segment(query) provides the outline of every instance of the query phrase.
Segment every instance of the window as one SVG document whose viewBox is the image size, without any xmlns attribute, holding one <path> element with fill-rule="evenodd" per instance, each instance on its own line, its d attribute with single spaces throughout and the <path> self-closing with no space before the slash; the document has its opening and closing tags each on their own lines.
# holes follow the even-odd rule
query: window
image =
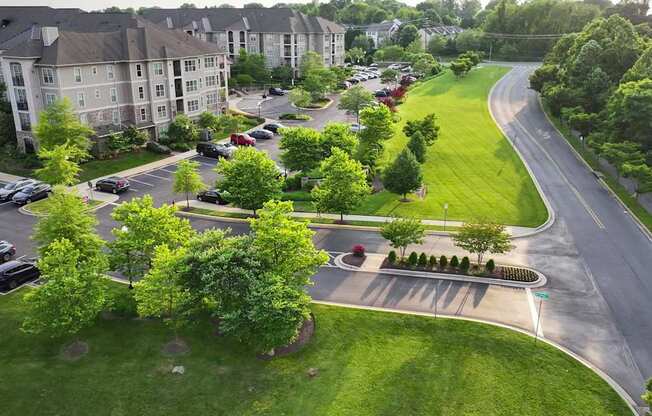
<svg viewBox="0 0 652 416">
<path fill-rule="evenodd" d="M 198 84 L 197 80 L 189 80 L 191 81 L 186 81 L 186 92 L 193 92 L 198 90 Z"/>
<path fill-rule="evenodd" d="M 153 74 L 157 76 L 162 76 L 163 74 L 163 64 L 160 62 L 156 62 L 158 63 L 154 63 L 152 68 L 153 70 Z"/>
<path fill-rule="evenodd" d="M 167 118 L 167 109 L 165 105 L 160 105 L 162 106 L 157 106 L 157 115 L 159 119 L 163 119 Z"/>
<path fill-rule="evenodd" d="M 110 96 L 112 104 L 117 102 L 117 92 L 116 88 L 111 88 L 110 91 Z"/>
<path fill-rule="evenodd" d="M 57 97 L 56 94 L 52 94 L 46 93 L 45 96 L 45 105 L 48 106 L 54 103 L 55 102 Z"/>
<path fill-rule="evenodd" d="M 17 108 L 20 111 L 27 111 L 29 110 L 28 106 L 26 90 L 21 88 L 17 88 L 15 89 L 14 89 Z"/>
<path fill-rule="evenodd" d="M 95 76 L 96 76 L 98 71 L 97 69 L 98 68 L 94 66 L 93 68 L 92 66 L 92 75 Z"/>
<path fill-rule="evenodd" d="M 119 124 L 119 111 L 117 110 L 113 110 L 112 115 L 112 123 L 115 124 Z"/>
<path fill-rule="evenodd" d="M 206 77 L 206 85 L 207 87 L 214 86 L 217 84 L 216 80 L 216 76 L 214 75 L 212 76 L 210 76 Z"/>
<path fill-rule="evenodd" d="M 107 79 L 109 80 L 113 80 L 115 76 L 114 73 L 114 66 L 112 65 L 107 65 L 106 72 L 107 70 Z"/>
<path fill-rule="evenodd" d="M 164 97 L 165 95 L 165 88 L 164 84 L 159 84 L 155 85 L 155 96 L 158 97 Z"/>
<path fill-rule="evenodd" d="M 212 105 L 217 103 L 217 93 L 211 93 L 206 96 L 206 104 L 208 105 Z"/>
<path fill-rule="evenodd" d="M 95 89 L 94 94 L 95 92 L 95 97 L 96 99 L 100 99 L 101 97 L 100 91 L 99 89 Z"/>
<path fill-rule="evenodd" d="M 199 104 L 198 100 L 189 100 L 188 103 L 188 111 L 190 112 L 194 112 L 199 110 Z"/>
<path fill-rule="evenodd" d="M 81 68 L 77 67 L 73 70 L 74 77 L 74 81 L 77 83 L 81 83 L 82 81 L 82 75 Z"/>
<path fill-rule="evenodd" d="M 196 71 L 197 67 L 196 66 L 196 60 L 192 59 L 193 60 L 185 60 L 184 62 L 184 66 L 185 72 L 192 72 Z"/>
<path fill-rule="evenodd" d="M 144 87 L 140 86 L 139 88 L 138 86 L 138 95 L 139 99 L 144 99 Z"/>
<path fill-rule="evenodd" d="M 78 105 L 80 108 L 84 108 L 85 106 L 85 97 L 84 93 L 78 93 L 77 96 L 77 101 Z"/>
<path fill-rule="evenodd" d="M 204 67 L 207 68 L 213 68 L 215 65 L 215 58 L 213 57 L 206 57 L 204 61 Z"/>
<path fill-rule="evenodd" d="M 140 111 L 140 120 L 143 121 L 147 121 L 147 117 L 146 108 L 141 108 Z"/>
<path fill-rule="evenodd" d="M 54 82 L 54 72 L 52 68 L 42 68 L 42 73 L 43 83 L 46 84 L 53 84 Z"/>
<path fill-rule="evenodd" d="M 140 78 L 141 76 L 142 78 L 142 65 L 140 64 L 136 64 L 136 76 Z"/>
<path fill-rule="evenodd" d="M 30 131 L 31 129 L 31 123 L 30 118 L 28 113 L 19 112 L 19 116 L 20 126 L 22 131 Z"/>
<path fill-rule="evenodd" d="M 14 86 L 24 86 L 24 79 L 22 73 L 22 68 L 20 63 L 11 63 L 10 66 L 10 70 L 12 78 L 12 82 Z"/>
</svg>

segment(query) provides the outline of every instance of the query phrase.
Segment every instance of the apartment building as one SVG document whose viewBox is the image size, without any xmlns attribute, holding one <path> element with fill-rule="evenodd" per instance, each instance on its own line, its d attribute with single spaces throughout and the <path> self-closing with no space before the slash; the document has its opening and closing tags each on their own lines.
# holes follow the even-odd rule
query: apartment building
<svg viewBox="0 0 652 416">
<path fill-rule="evenodd" d="M 326 66 L 343 65 L 345 56 L 344 41 L 345 28 L 335 23 L 319 17 L 306 15 L 288 8 L 228 8 L 186 9 L 149 9 L 142 16 L 166 29 L 180 29 L 195 37 L 214 44 L 232 60 L 237 59 L 240 48 L 250 53 L 264 54 L 267 66 L 271 68 L 286 65 L 298 70 L 302 56 L 309 51 L 318 52 L 322 57 Z"/>
<path fill-rule="evenodd" d="M 433 38 L 438 37 L 443 37 L 447 38 L 454 37 L 465 30 L 458 26 L 444 25 L 438 25 L 436 26 L 426 27 L 418 29 L 419 38 L 423 49 L 427 49 L 428 44 Z"/>
<path fill-rule="evenodd" d="M 33 25 L 0 44 L 2 71 L 13 110 L 19 146 L 28 151 L 39 147 L 31 131 L 37 121 L 39 112 L 58 99 L 69 98 L 80 120 L 94 129 L 99 138 L 129 126 L 147 131 L 152 138 L 158 138 L 177 114 L 184 113 L 195 119 L 204 111 L 220 113 L 228 107 L 228 83 L 229 61 L 213 44 L 201 41 L 181 31 L 163 29 L 141 18 L 125 14 L 84 13 L 60 20 L 58 25 Z"/>
<path fill-rule="evenodd" d="M 388 20 L 378 23 L 368 25 L 364 30 L 367 37 L 372 39 L 376 48 L 380 48 L 384 44 L 392 39 L 392 38 L 399 30 L 402 23 L 399 19 L 394 19 L 392 20 Z"/>
</svg>

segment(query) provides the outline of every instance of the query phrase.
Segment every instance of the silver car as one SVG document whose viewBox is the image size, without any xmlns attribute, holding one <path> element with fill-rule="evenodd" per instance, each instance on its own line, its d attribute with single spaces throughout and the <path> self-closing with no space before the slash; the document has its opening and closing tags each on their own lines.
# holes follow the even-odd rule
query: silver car
<svg viewBox="0 0 652 416">
<path fill-rule="evenodd" d="M 6 184 L 4 187 L 0 188 L 0 201 L 4 202 L 11 200 L 13 196 L 21 190 L 29 186 L 38 184 L 39 181 L 32 179 L 22 179 L 17 181 Z"/>
</svg>

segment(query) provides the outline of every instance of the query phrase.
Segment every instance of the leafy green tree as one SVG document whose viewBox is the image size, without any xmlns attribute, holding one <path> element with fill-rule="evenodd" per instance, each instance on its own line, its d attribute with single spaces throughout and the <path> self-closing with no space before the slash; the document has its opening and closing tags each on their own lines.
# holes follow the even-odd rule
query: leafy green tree
<svg viewBox="0 0 652 416">
<path fill-rule="evenodd" d="M 182 261 L 185 249 L 181 248 L 171 250 L 167 245 L 159 245 L 155 250 L 151 268 L 143 278 L 134 285 L 134 297 L 136 301 L 138 314 L 142 317 L 151 317 L 162 318 L 174 330 L 175 338 L 178 338 L 177 331 L 183 323 L 184 313 L 190 299 L 189 291 L 180 283 L 180 276 L 186 266 Z"/>
<path fill-rule="evenodd" d="M 398 32 L 398 41 L 399 45 L 405 48 L 409 45 L 419 37 L 418 33 L 418 29 L 414 25 L 410 24 L 401 25 L 401 26 Z"/>
<path fill-rule="evenodd" d="M 428 54 L 422 54 L 413 64 L 413 70 L 417 73 L 421 74 L 426 75 L 430 74 L 432 70 L 437 64 L 432 55 Z"/>
<path fill-rule="evenodd" d="M 59 239 L 66 239 L 79 253 L 79 258 L 84 261 L 89 258 L 101 256 L 104 243 L 96 231 L 97 219 L 78 195 L 61 188 L 56 188 L 52 194 L 44 203 L 48 215 L 39 218 L 36 224 L 32 238 L 37 243 L 39 256 L 46 257 L 49 253 L 49 248 L 53 242 Z"/>
<path fill-rule="evenodd" d="M 347 124 L 342 123 L 328 122 L 322 131 L 321 136 L 322 159 L 328 158 L 332 153 L 332 149 L 336 147 L 345 152 L 352 157 L 358 142 L 356 135 L 352 132 Z"/>
<path fill-rule="evenodd" d="M 7 88 L 5 84 L 0 82 L 0 133 L 0 145 L 8 144 L 15 146 L 16 142 L 16 132 L 11 104 L 6 93 Z"/>
<path fill-rule="evenodd" d="M 652 168 L 644 163 L 633 164 L 625 162 L 622 167 L 623 175 L 634 179 L 636 183 L 635 196 L 636 200 L 640 194 L 650 192 L 652 191 Z"/>
<path fill-rule="evenodd" d="M 529 79 L 531 88 L 538 92 L 542 92 L 543 88 L 546 83 L 555 83 L 559 82 L 559 66 L 549 64 L 545 64 L 538 68 L 530 75 Z"/>
<path fill-rule="evenodd" d="M 402 200 L 407 201 L 406 195 L 411 192 L 415 191 L 421 187 L 423 178 L 421 167 L 415 156 L 410 150 L 406 148 L 397 156 L 391 165 L 386 168 L 383 177 L 383 184 L 385 188 L 391 192 L 402 195 Z"/>
<path fill-rule="evenodd" d="M 425 141 L 422 134 L 418 131 L 413 134 L 408 142 L 407 146 L 414 155 L 419 163 L 424 163 L 426 159 L 426 153 L 427 149 Z"/>
<path fill-rule="evenodd" d="M 341 96 L 338 105 L 339 109 L 348 111 L 356 116 L 356 121 L 359 125 L 360 121 L 359 115 L 362 109 L 371 105 L 375 100 L 375 99 L 372 93 L 361 85 L 356 85 L 344 92 Z"/>
<path fill-rule="evenodd" d="M 128 278 L 131 288 L 133 280 L 142 278 L 151 267 L 156 247 L 166 245 L 171 249 L 175 249 L 185 243 L 194 233 L 188 220 L 180 218 L 175 215 L 176 208 L 171 205 L 164 204 L 160 207 L 154 207 L 153 199 L 149 194 L 141 198 L 135 198 L 122 204 L 114 209 L 111 215 L 114 221 L 118 222 L 120 226 L 112 230 L 115 239 L 107 244 L 110 250 L 109 259 L 113 270 L 118 271 Z"/>
<path fill-rule="evenodd" d="M 348 50 L 355 49 L 359 49 L 366 53 L 370 51 L 374 48 L 374 44 L 373 39 L 363 34 L 360 34 L 354 38 L 350 47 Z"/>
<path fill-rule="evenodd" d="M 316 250 L 312 239 L 314 234 L 305 221 L 298 221 L 291 217 L 293 210 L 291 201 L 267 201 L 259 213 L 259 217 L 249 221 L 253 237 L 253 246 L 265 264 L 267 270 L 285 279 L 286 283 L 297 290 L 301 290 L 310 283 L 310 277 L 316 273 L 319 267 L 328 262 L 328 255 L 322 250 Z"/>
<path fill-rule="evenodd" d="M 320 212 L 334 211 L 340 213 L 340 221 L 343 221 L 343 215 L 354 209 L 370 192 L 369 184 L 367 184 L 365 172 L 360 162 L 354 160 L 344 151 L 337 148 L 332 148 L 332 155 L 322 162 L 321 168 L 324 178 L 320 184 L 316 187 L 311 192 L 314 203 Z"/>
<path fill-rule="evenodd" d="M 203 111 L 200 115 L 198 122 L 199 127 L 203 129 L 207 129 L 215 131 L 216 127 L 219 123 L 220 117 L 208 111 Z"/>
<path fill-rule="evenodd" d="M 446 50 L 446 44 L 447 42 L 445 37 L 441 36 L 434 36 L 428 41 L 427 48 L 427 52 L 434 56 L 443 55 Z"/>
<path fill-rule="evenodd" d="M 648 407 L 652 407 L 652 378 L 647 381 L 646 386 L 646 390 L 645 392 L 641 397 L 643 400 L 648 406 Z"/>
<path fill-rule="evenodd" d="M 360 141 L 357 151 L 356 158 L 371 169 L 373 173 L 378 159 L 382 154 L 384 147 L 384 142 L 392 137 L 394 133 L 394 123 L 391 111 L 386 105 L 372 107 L 367 107 L 362 110 L 360 114 L 360 123 L 365 127 L 358 133 Z"/>
<path fill-rule="evenodd" d="M 250 87 L 254 85 L 256 83 L 256 79 L 252 76 L 248 74 L 244 73 L 243 73 L 236 75 L 234 78 L 234 84 L 241 87 Z"/>
<path fill-rule="evenodd" d="M 318 71 L 324 69 L 323 58 L 316 52 L 312 51 L 308 51 L 302 56 L 299 68 L 301 76 L 306 76 L 310 73 L 314 71 Z"/>
<path fill-rule="evenodd" d="M 405 56 L 405 52 L 403 48 L 399 45 L 389 45 L 381 48 L 376 51 L 373 58 L 377 61 L 394 62 L 403 60 Z"/>
<path fill-rule="evenodd" d="M 640 150 L 640 144 L 626 141 L 624 142 L 615 143 L 607 142 L 602 145 L 599 150 L 599 154 L 616 168 L 619 180 L 623 169 L 623 165 L 626 163 L 633 165 L 643 163 L 644 159 L 644 155 Z"/>
<path fill-rule="evenodd" d="M 438 138 L 440 127 L 437 122 L 437 119 L 435 113 L 430 113 L 420 120 L 408 120 L 403 128 L 404 134 L 408 137 L 412 137 L 416 132 L 420 133 L 428 146 L 433 144 Z"/>
<path fill-rule="evenodd" d="M 296 107 L 298 112 L 301 107 L 305 108 L 305 107 L 309 106 L 312 100 L 310 93 L 301 87 L 293 88 L 288 95 L 288 101 Z"/>
<path fill-rule="evenodd" d="M 231 160 L 225 160 L 216 166 L 215 171 L 225 177 L 217 183 L 218 187 L 230 193 L 232 202 L 238 207 L 252 210 L 255 216 L 257 209 L 262 207 L 265 202 L 275 198 L 280 194 L 282 182 L 280 178 L 280 173 L 277 167 L 267 154 L 250 147 L 238 149 Z"/>
<path fill-rule="evenodd" d="M 291 66 L 287 65 L 280 65 L 272 69 L 271 76 L 273 80 L 280 82 L 284 84 L 289 84 L 294 76 L 294 72 Z"/>
<path fill-rule="evenodd" d="M 629 68 L 623 77 L 621 82 L 640 81 L 644 79 L 652 79 L 652 46 L 649 46 L 646 50 L 634 64 L 631 68 Z"/>
<path fill-rule="evenodd" d="M 425 236 L 425 227 L 419 220 L 410 218 L 396 218 L 391 221 L 384 224 L 381 229 L 381 236 L 389 241 L 391 246 L 399 250 L 401 261 L 405 256 L 405 251 L 410 244 L 421 244 Z"/>
<path fill-rule="evenodd" d="M 189 193 L 196 193 L 202 190 L 206 189 L 206 185 L 203 183 L 202 178 L 198 171 L 199 163 L 194 161 L 186 160 L 182 160 L 178 165 L 177 169 L 174 174 L 173 192 L 178 193 L 184 193 L 186 198 L 187 208 L 189 208 Z"/>
<path fill-rule="evenodd" d="M 482 221 L 475 223 L 466 223 L 461 227 L 459 231 L 452 236 L 455 245 L 469 252 L 477 255 L 477 264 L 482 264 L 482 257 L 487 252 L 494 254 L 500 254 L 510 252 L 513 248 L 510 241 L 510 235 L 504 230 L 506 226 Z"/>
<path fill-rule="evenodd" d="M 74 111 L 69 99 L 65 98 L 52 103 L 40 112 L 38 124 L 34 127 L 34 134 L 38 138 L 40 149 L 51 150 L 58 146 L 65 145 L 69 148 L 73 148 L 78 150 L 72 154 L 78 158 L 76 162 L 86 156 L 90 146 L 90 137 L 95 133 L 92 129 L 80 122 Z"/>
<path fill-rule="evenodd" d="M 323 151 L 320 133 L 312 128 L 300 127 L 289 127 L 281 130 L 282 136 L 278 147 L 283 151 L 280 156 L 284 166 L 289 170 L 293 170 L 307 172 L 319 165 L 323 157 Z"/>
<path fill-rule="evenodd" d="M 243 48 L 239 50 L 239 55 L 237 60 L 231 67 L 231 72 L 237 77 L 243 75 L 248 76 L 253 81 L 266 82 L 270 80 L 270 73 L 267 68 L 265 56 L 261 54 L 248 53 L 246 49 Z"/>
<path fill-rule="evenodd" d="M 472 66 L 471 62 L 466 59 L 460 59 L 450 62 L 449 67 L 456 77 L 461 77 L 467 74 L 471 70 Z"/>
<path fill-rule="evenodd" d="M 53 185 L 71 185 L 77 182 L 78 175 L 81 169 L 76 161 L 79 160 L 79 150 L 67 144 L 54 146 L 51 150 L 42 147 L 38 154 L 40 159 L 44 160 L 43 167 L 35 171 L 36 176 L 43 181 Z"/>
<path fill-rule="evenodd" d="M 609 120 L 612 128 L 617 137 L 622 137 L 640 144 L 647 149 L 652 148 L 652 137 L 650 133 L 652 130 L 652 97 L 652 79 L 643 79 L 645 80 L 622 83 L 611 97 L 608 104 Z"/>
<path fill-rule="evenodd" d="M 398 79 L 399 73 L 397 70 L 391 69 L 387 68 L 389 69 L 386 69 L 381 72 L 380 79 L 383 84 L 389 84 L 391 83 L 396 84 L 396 83 Z"/>
<path fill-rule="evenodd" d="M 199 130 L 193 121 L 185 114 L 178 114 L 170 124 L 166 133 L 168 140 L 172 143 L 191 143 L 197 141 L 199 137 Z"/>
<path fill-rule="evenodd" d="M 568 116 L 567 121 L 570 127 L 575 130 L 579 131 L 582 136 L 586 138 L 591 132 L 595 129 L 599 122 L 599 115 L 595 113 L 587 113 L 580 111 L 576 111 L 578 112 L 574 112 Z"/>
<path fill-rule="evenodd" d="M 314 69 L 306 73 L 301 87 L 310 94 L 313 102 L 317 101 L 324 98 L 325 94 L 333 90 L 335 86 L 336 82 L 335 74 L 331 70 L 324 68 L 319 69 Z"/>
<path fill-rule="evenodd" d="M 364 60 L 366 55 L 364 50 L 360 48 L 356 47 L 353 48 L 346 51 L 346 56 L 349 61 L 354 64 L 359 64 L 363 62 Z"/>
<path fill-rule="evenodd" d="M 39 260 L 38 265 L 43 283 L 40 287 L 27 293 L 24 298 L 26 309 L 22 329 L 28 333 L 45 333 L 56 338 L 76 333 L 81 329 L 91 324 L 107 303 L 107 298 L 103 278 L 105 262 L 96 257 L 84 258 L 78 249 L 67 239 L 63 238 L 52 242 L 49 247 L 46 255 Z"/>
</svg>

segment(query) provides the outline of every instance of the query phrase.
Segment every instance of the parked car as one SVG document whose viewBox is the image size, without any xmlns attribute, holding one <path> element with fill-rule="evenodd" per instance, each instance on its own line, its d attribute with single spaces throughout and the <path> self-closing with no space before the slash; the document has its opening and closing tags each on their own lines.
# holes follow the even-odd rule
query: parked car
<svg viewBox="0 0 652 416">
<path fill-rule="evenodd" d="M 95 188 L 97 191 L 110 192 L 115 194 L 126 191 L 130 188 L 130 184 L 128 180 L 124 178 L 116 176 L 110 177 L 98 180 L 95 184 Z"/>
<path fill-rule="evenodd" d="M 351 83 L 348 81 L 345 81 L 338 83 L 338 88 L 345 89 L 349 89 L 351 87 Z"/>
<path fill-rule="evenodd" d="M 196 147 L 196 150 L 199 155 L 212 158 L 231 158 L 236 149 L 231 143 L 220 144 L 209 142 L 199 142 Z"/>
<path fill-rule="evenodd" d="M 256 144 L 256 139 L 250 136 L 246 133 L 233 133 L 230 137 L 230 143 L 234 145 L 238 145 L 253 146 Z"/>
<path fill-rule="evenodd" d="M 268 123 L 263 126 L 263 129 L 270 131 L 276 134 L 278 133 L 280 129 L 284 128 L 286 127 L 279 123 Z"/>
<path fill-rule="evenodd" d="M 353 77 L 350 78 L 346 81 L 353 85 L 354 84 L 356 84 L 360 82 L 360 79 Z"/>
<path fill-rule="evenodd" d="M 356 77 L 364 81 L 368 80 L 369 78 L 369 76 L 367 74 L 359 72 L 360 73 L 356 73 L 355 76 Z"/>
<path fill-rule="evenodd" d="M 229 194 L 228 192 L 216 189 L 208 189 L 210 190 L 205 190 L 197 194 L 197 200 L 205 202 L 220 204 L 227 204 L 229 201 Z"/>
<path fill-rule="evenodd" d="M 0 259 L 5 262 L 9 261 L 15 254 L 16 253 L 16 249 L 14 245 L 9 242 L 4 240 L 0 240 Z"/>
<path fill-rule="evenodd" d="M 273 138 L 274 137 L 274 133 L 265 129 L 258 129 L 248 133 L 249 135 L 257 140 L 268 140 Z"/>
<path fill-rule="evenodd" d="M 50 185 L 43 183 L 36 183 L 38 184 L 28 186 L 22 189 L 11 198 L 13 202 L 18 205 L 23 205 L 28 204 L 35 201 L 47 198 L 52 189 Z"/>
<path fill-rule="evenodd" d="M 14 195 L 22 189 L 30 185 L 38 184 L 38 181 L 31 179 L 22 179 L 17 181 L 6 184 L 4 187 L 0 188 L 0 201 L 7 201 L 11 200 Z"/>
<path fill-rule="evenodd" d="M 36 279 L 41 275 L 38 269 L 34 264 L 16 260 L 12 260 L 0 265 L 0 289 L 9 290 L 13 289 L 26 282 Z"/>
<path fill-rule="evenodd" d="M 374 92 L 374 96 L 378 98 L 384 97 L 388 97 L 390 95 L 389 92 L 383 89 L 379 89 L 381 90 L 377 90 Z"/>
<path fill-rule="evenodd" d="M 365 129 L 366 127 L 361 125 L 357 123 L 352 123 L 350 126 L 350 131 L 354 133 L 357 133 Z"/>
<path fill-rule="evenodd" d="M 401 69 L 402 65 L 400 64 L 392 64 L 388 66 L 388 69 L 398 70 Z"/>
<path fill-rule="evenodd" d="M 269 88 L 268 92 L 270 96 L 271 95 L 279 96 L 283 96 L 285 95 L 285 91 L 283 89 L 276 87 L 271 87 L 273 88 Z"/>
</svg>

